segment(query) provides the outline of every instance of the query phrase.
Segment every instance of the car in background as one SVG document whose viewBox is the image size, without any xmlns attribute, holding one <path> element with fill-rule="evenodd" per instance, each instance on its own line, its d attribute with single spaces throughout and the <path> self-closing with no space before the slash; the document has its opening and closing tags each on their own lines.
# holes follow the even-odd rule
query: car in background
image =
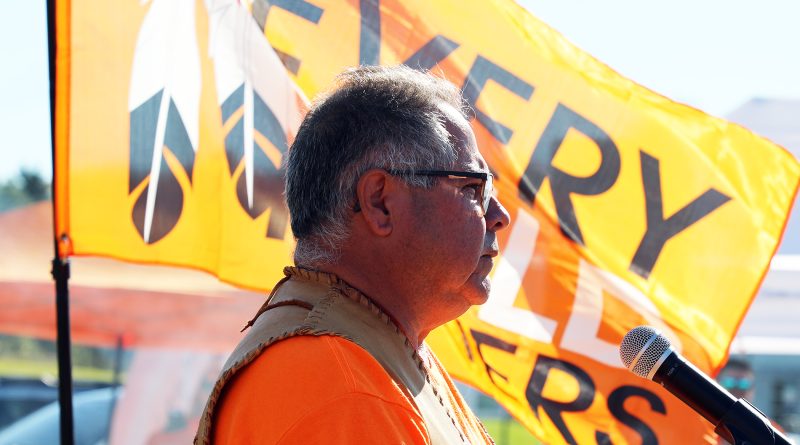
<svg viewBox="0 0 800 445">
<path fill-rule="evenodd" d="M 120 388 L 107 387 L 79 392 L 73 395 L 73 405 L 75 445 L 102 445 L 107 443 L 114 406 L 122 392 Z M 27 415 L 0 431 L 0 445 L 48 445 L 60 443 L 60 408 L 57 400 Z"/>
<path fill-rule="evenodd" d="M 58 399 L 58 388 L 56 379 L 0 376 L 0 431 L 10 424 L 32 412 Z M 109 386 L 108 382 L 77 381 L 73 383 L 73 390 L 75 394 L 85 391 Z"/>
</svg>

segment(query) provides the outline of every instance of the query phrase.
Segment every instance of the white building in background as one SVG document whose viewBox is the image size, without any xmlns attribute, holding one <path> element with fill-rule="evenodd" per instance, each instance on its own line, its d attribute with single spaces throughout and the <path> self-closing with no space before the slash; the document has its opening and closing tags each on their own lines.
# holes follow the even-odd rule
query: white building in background
<svg viewBox="0 0 800 445">
<path fill-rule="evenodd" d="M 756 375 L 754 404 L 786 429 L 796 434 L 800 433 L 800 197 L 797 197 L 780 246 L 756 298 L 742 324 L 731 348 L 731 355 L 745 358 L 750 362 Z M 753 99 L 729 114 L 726 119 L 742 125 L 782 146 L 800 160 L 800 100 Z"/>
</svg>

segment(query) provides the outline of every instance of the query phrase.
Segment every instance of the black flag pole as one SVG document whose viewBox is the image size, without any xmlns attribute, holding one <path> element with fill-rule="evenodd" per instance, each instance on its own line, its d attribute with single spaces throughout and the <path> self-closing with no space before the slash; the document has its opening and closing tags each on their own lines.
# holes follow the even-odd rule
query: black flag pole
<svg viewBox="0 0 800 445">
<path fill-rule="evenodd" d="M 60 431 L 62 445 L 74 445 L 74 430 L 72 397 L 71 348 L 70 333 L 68 280 L 70 271 L 68 258 L 59 258 L 57 253 L 52 263 L 52 274 L 55 280 L 56 290 L 57 336 L 58 369 L 59 379 Z"/>
<path fill-rule="evenodd" d="M 59 235 L 54 231 L 54 241 L 55 255 L 53 260 L 51 273 L 55 281 L 56 293 L 57 345 L 59 384 L 60 427 L 61 445 L 74 445 L 74 426 L 72 398 L 72 377 L 68 282 L 70 274 L 69 259 L 61 256 L 59 252 Z M 49 67 L 51 147 L 53 159 L 52 191 L 53 203 L 53 223 L 55 228 L 57 211 L 55 203 L 56 189 L 56 118 L 55 114 L 56 104 L 56 72 L 57 68 L 56 59 L 56 0 L 47 0 L 48 44 Z"/>
</svg>

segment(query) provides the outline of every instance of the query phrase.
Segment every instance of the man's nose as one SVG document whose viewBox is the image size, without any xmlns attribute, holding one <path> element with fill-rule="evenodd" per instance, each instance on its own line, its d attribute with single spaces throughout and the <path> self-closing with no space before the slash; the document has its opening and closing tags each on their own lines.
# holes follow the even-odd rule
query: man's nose
<svg viewBox="0 0 800 445">
<path fill-rule="evenodd" d="M 485 215 L 487 230 L 494 232 L 504 229 L 510 224 L 510 216 L 508 212 L 496 197 L 492 196 L 487 211 Z"/>
</svg>

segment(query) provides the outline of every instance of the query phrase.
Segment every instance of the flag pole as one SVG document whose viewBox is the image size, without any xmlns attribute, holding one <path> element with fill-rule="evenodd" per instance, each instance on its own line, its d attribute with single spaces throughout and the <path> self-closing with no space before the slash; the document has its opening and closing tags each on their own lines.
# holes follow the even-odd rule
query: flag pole
<svg viewBox="0 0 800 445">
<path fill-rule="evenodd" d="M 57 253 L 52 262 L 52 274 L 54 278 L 56 287 L 57 342 L 58 367 L 59 383 L 58 391 L 59 395 L 61 445 L 74 445 L 74 431 L 72 396 L 72 378 L 70 328 L 69 311 L 69 295 L 68 282 L 70 271 L 69 260 L 65 258 L 59 258 Z"/>
<path fill-rule="evenodd" d="M 70 274 L 69 261 L 67 257 L 62 258 L 59 252 L 59 235 L 54 233 L 54 256 L 51 272 L 55 282 L 56 292 L 57 344 L 59 386 L 60 426 L 61 445 L 74 445 L 74 427 L 72 397 L 72 375 L 69 306 L 69 291 L 68 282 Z M 56 0 L 47 0 L 48 42 L 49 70 L 50 123 L 51 129 L 51 147 L 53 159 L 52 191 L 53 203 L 53 224 L 56 224 L 56 169 L 55 165 L 56 149 L 56 118 L 55 114 L 56 104 Z"/>
</svg>

